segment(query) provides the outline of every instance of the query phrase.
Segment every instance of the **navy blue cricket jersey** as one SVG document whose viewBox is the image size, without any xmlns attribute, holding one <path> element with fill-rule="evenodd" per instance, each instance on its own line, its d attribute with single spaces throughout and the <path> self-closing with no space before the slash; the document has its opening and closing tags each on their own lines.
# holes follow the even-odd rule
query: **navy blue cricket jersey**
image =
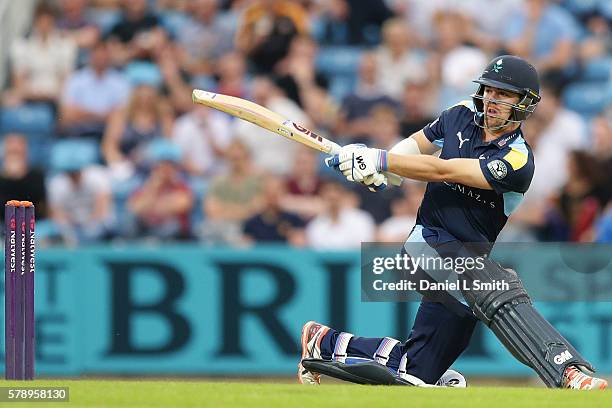
<svg viewBox="0 0 612 408">
<path fill-rule="evenodd" d="M 486 190 L 448 182 L 429 182 L 417 218 L 417 224 L 427 227 L 443 229 L 461 242 L 494 242 L 511 214 L 522 200 L 531 182 L 535 168 L 531 149 L 524 139 L 520 128 L 505 134 L 491 142 L 484 142 L 484 131 L 473 122 L 474 112 L 470 107 L 472 102 L 465 101 L 446 110 L 433 122 L 422 129 L 429 140 L 441 148 L 440 159 L 471 158 L 479 159 L 481 168 L 485 177 L 494 190 Z"/>
</svg>

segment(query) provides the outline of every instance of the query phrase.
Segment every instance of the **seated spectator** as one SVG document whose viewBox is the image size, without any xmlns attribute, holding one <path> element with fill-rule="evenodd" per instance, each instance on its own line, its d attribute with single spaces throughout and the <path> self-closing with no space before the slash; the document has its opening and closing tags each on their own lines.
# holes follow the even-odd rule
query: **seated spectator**
<svg viewBox="0 0 612 408">
<path fill-rule="evenodd" d="M 234 130 L 236 137 L 244 143 L 252 154 L 255 165 L 268 172 L 281 176 L 289 173 L 299 144 L 285 138 L 271 135 L 269 131 L 245 121 L 236 121 Z M 255 102 L 305 127 L 310 127 L 310 120 L 304 112 L 296 103 L 289 99 L 276 82 L 267 77 L 259 76 L 252 81 L 252 97 Z M 265 143 L 265 148 L 260 147 Z"/>
<path fill-rule="evenodd" d="M 246 98 L 248 93 L 248 86 L 246 61 L 242 54 L 235 52 L 230 52 L 223 55 L 217 62 L 215 68 L 216 75 L 218 76 L 217 88 L 217 92 L 224 94 L 242 98 Z"/>
<path fill-rule="evenodd" d="M 76 43 L 79 48 L 90 48 L 96 44 L 100 36 L 100 32 L 96 25 L 89 21 L 85 14 L 86 10 L 87 0 L 59 0 L 61 10 L 60 17 L 58 21 L 58 28 L 62 30 L 63 34 L 71 38 Z"/>
<path fill-rule="evenodd" d="M 53 166 L 60 172 L 51 178 L 48 184 L 50 217 L 56 227 L 58 236 L 64 244 L 71 245 L 85 244 L 108 238 L 114 235 L 116 224 L 110 180 L 106 171 L 103 167 L 95 165 L 95 158 L 88 155 L 75 154 Z"/>
<path fill-rule="evenodd" d="M 93 136 L 101 140 L 105 125 L 112 111 L 123 106 L 127 102 L 130 91 L 130 85 L 122 74 L 110 68 L 110 58 L 107 43 L 99 42 L 92 47 L 88 65 L 70 76 L 66 81 L 60 106 L 60 123 L 66 134 L 70 136 Z"/>
<path fill-rule="evenodd" d="M 123 0 L 123 13 L 120 21 L 115 24 L 108 35 L 112 58 L 114 65 L 123 65 L 132 60 L 143 60 L 148 61 L 153 59 L 155 52 L 157 48 L 163 48 L 167 42 L 167 34 L 160 24 L 159 18 L 148 10 L 147 0 Z"/>
<path fill-rule="evenodd" d="M 377 241 L 386 242 L 404 242 L 407 238 L 416 223 L 416 216 L 425 191 L 425 183 L 413 182 L 409 182 L 405 181 L 403 185 L 403 196 L 392 201 L 391 206 L 391 210 L 392 216 L 383 221 L 378 228 Z"/>
<path fill-rule="evenodd" d="M 50 103 L 54 108 L 65 79 L 75 66 L 77 50 L 76 45 L 73 40 L 62 36 L 56 25 L 56 10 L 47 3 L 40 3 L 35 12 L 32 32 L 28 38 L 17 38 L 11 47 L 12 79 L 11 88 L 3 99 L 6 105 L 17 106 L 25 102 L 39 102 Z"/>
<path fill-rule="evenodd" d="M 306 238 L 308 247 L 321 250 L 339 250 L 358 249 L 362 242 L 372 241 L 375 237 L 375 225 L 373 219 L 367 212 L 355 208 L 350 205 L 353 199 L 347 189 L 337 181 L 327 181 L 321 189 L 321 196 L 326 208 L 324 213 L 314 218 L 306 227 Z"/>
<path fill-rule="evenodd" d="M 541 89 L 542 99 L 533 115 L 525 125 L 527 130 L 526 134 L 530 137 L 528 141 L 532 146 L 536 160 L 536 167 L 530 188 L 525 196 L 526 200 L 542 200 L 559 191 L 566 182 L 568 177 L 567 159 L 571 151 L 586 148 L 587 142 L 586 125 L 584 119 L 578 114 L 564 107 L 560 98 L 560 90 L 551 83 L 544 80 Z"/>
<path fill-rule="evenodd" d="M 149 143 L 159 138 L 168 137 L 172 134 L 173 115 L 167 103 L 152 86 L 141 84 L 134 89 L 126 106 L 115 111 L 110 115 L 102 141 L 102 152 L 106 163 L 110 166 L 114 176 L 121 178 L 126 178 L 132 175 L 135 170 L 147 170 L 147 165 L 144 153 Z"/>
<path fill-rule="evenodd" d="M 377 43 L 380 26 L 388 19 L 394 15 L 383 0 L 369 0 L 366 2 L 358 0 L 332 0 L 330 1 L 319 2 L 322 9 L 319 17 L 317 23 L 320 27 L 320 33 L 319 38 L 321 43 L 327 45 L 373 45 Z"/>
<path fill-rule="evenodd" d="M 375 51 L 377 66 L 377 83 L 385 94 L 396 100 L 400 100 L 402 89 L 398 84 L 402 84 L 409 80 L 417 80 L 425 78 L 427 75 L 426 61 L 423 55 L 413 48 L 411 41 L 411 35 L 408 28 L 402 20 L 398 18 L 394 18 L 385 22 L 383 26 L 383 42 Z"/>
<path fill-rule="evenodd" d="M 254 0 L 244 11 L 242 21 L 235 38 L 235 45 L 237 50 L 245 54 L 249 60 L 254 66 L 257 73 L 269 73 L 274 71 L 275 65 L 287 55 L 292 38 L 297 35 L 308 32 L 308 16 L 305 9 L 297 2 L 286 0 Z"/>
<path fill-rule="evenodd" d="M 609 203 L 603 214 L 599 220 L 596 225 L 596 230 L 595 241 L 601 243 L 612 243 L 612 203 Z"/>
<path fill-rule="evenodd" d="M 560 224 L 551 226 L 557 227 L 560 232 L 568 231 L 566 237 L 560 234 L 560 238 L 576 242 L 591 242 L 595 237 L 594 225 L 596 220 L 609 201 L 609 191 L 605 183 L 604 175 L 598 162 L 593 156 L 583 151 L 572 151 L 567 164 L 569 177 L 561 192 L 558 203 L 561 216 Z"/>
<path fill-rule="evenodd" d="M 183 154 L 183 166 L 190 175 L 210 177 L 226 171 L 226 166 L 224 158 L 232 137 L 229 119 L 226 115 L 206 107 L 194 104 L 191 112 L 187 113 L 176 120 L 172 133 L 172 140 L 180 147 Z"/>
<path fill-rule="evenodd" d="M 131 213 L 135 216 L 136 226 L 136 235 L 140 237 L 164 240 L 182 240 L 192 238 L 190 216 L 194 203 L 194 196 L 192 190 L 183 178 L 180 164 L 181 158 L 181 151 L 177 146 L 167 141 L 158 140 L 150 145 L 147 154 L 150 161 L 154 163 L 153 167 L 143 184 L 129 199 L 128 206 Z"/>
<path fill-rule="evenodd" d="M 323 211 L 324 205 L 319 193 L 323 182 L 319 174 L 319 154 L 312 149 L 302 146 L 297 150 L 291 172 L 287 179 L 285 184 L 286 194 L 282 197 L 281 206 L 285 210 L 294 212 L 298 214 L 304 219 L 310 219 Z"/>
<path fill-rule="evenodd" d="M 392 98 L 384 94 L 378 84 L 378 79 L 376 57 L 374 53 L 370 52 L 365 52 L 361 58 L 359 67 L 357 84 L 353 92 L 345 97 L 342 103 L 338 122 L 336 126 L 335 133 L 345 139 L 346 144 L 358 142 L 367 142 L 370 130 L 369 115 L 370 110 L 376 105 L 385 104 L 393 107 L 397 104 Z"/>
<path fill-rule="evenodd" d="M 560 87 L 566 84 L 574 73 L 572 72 L 575 42 L 578 34 L 576 22 L 572 15 L 560 6 L 549 0 L 530 0 L 525 2 L 520 11 L 509 19 L 504 26 L 504 34 L 505 46 L 511 54 L 518 55 L 527 59 L 536 67 L 540 75 L 546 74 L 555 78 L 555 86 Z"/>
<path fill-rule="evenodd" d="M 33 202 L 36 208 L 36 215 L 37 219 L 44 219 L 47 215 L 47 204 L 46 191 L 43 172 L 39 169 L 31 167 L 28 160 L 28 149 L 27 140 L 23 135 L 17 134 L 8 134 L 3 138 L 1 155 L 2 159 L 2 165 L 0 169 L 0 202 L 5 203 L 12 199 L 25 200 Z M 3 213 L 0 219 L 4 221 L 4 213 Z"/>
<path fill-rule="evenodd" d="M 587 31 L 584 38 L 581 41 L 579 51 L 579 55 L 580 59 L 583 63 L 593 59 L 612 55 L 612 28 L 604 16 L 598 14 L 594 14 L 588 18 L 585 24 Z"/>
<path fill-rule="evenodd" d="M 241 233 L 242 223 L 262 209 L 261 195 L 265 178 L 262 172 L 253 164 L 248 147 L 238 140 L 234 140 L 227 148 L 227 158 L 229 169 L 225 173 L 218 176 L 213 180 L 205 198 L 203 209 L 206 219 L 201 232 L 202 238 L 205 242 L 235 244 L 241 242 Z"/>
<path fill-rule="evenodd" d="M 188 12 L 190 18 L 178 31 L 176 40 L 183 52 L 181 56 L 181 67 L 193 75 L 213 74 L 214 61 L 233 50 L 233 29 L 218 18 L 219 0 L 192 0 L 187 2 Z"/>
<path fill-rule="evenodd" d="M 435 119 L 432 108 L 433 102 L 433 94 L 432 85 L 426 80 L 422 81 L 407 81 L 404 86 L 401 100 L 400 119 L 400 134 L 404 139 L 421 130 Z"/>
<path fill-rule="evenodd" d="M 284 185 L 281 179 L 272 177 L 267 179 L 264 184 L 262 196 L 262 210 L 250 218 L 246 220 L 243 226 L 243 232 L 245 241 L 249 243 L 284 243 L 296 246 L 303 246 L 305 242 L 303 228 L 305 223 L 297 214 L 283 210 L 281 207 L 281 202 L 285 193 Z"/>
<path fill-rule="evenodd" d="M 396 110 L 386 105 L 385 104 L 374 106 L 369 115 L 370 121 L 370 134 L 372 142 L 372 147 L 388 150 L 398 143 L 402 138 L 400 132 L 400 124 L 397 115 Z"/>
<path fill-rule="evenodd" d="M 604 174 L 611 175 L 612 173 L 612 108 L 609 108 L 607 113 L 602 114 L 596 117 L 592 120 L 591 129 L 592 136 L 591 137 L 592 143 L 591 152 L 595 155 L 602 165 Z"/>
</svg>

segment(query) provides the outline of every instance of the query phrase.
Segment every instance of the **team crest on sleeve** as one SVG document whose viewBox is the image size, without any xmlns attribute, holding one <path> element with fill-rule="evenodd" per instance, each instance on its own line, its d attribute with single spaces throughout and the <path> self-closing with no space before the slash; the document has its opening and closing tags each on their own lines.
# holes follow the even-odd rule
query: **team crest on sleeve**
<svg viewBox="0 0 612 408">
<path fill-rule="evenodd" d="M 500 180 L 507 176 L 507 168 L 504 162 L 500 160 L 493 160 L 487 164 L 487 166 L 492 175 L 495 179 Z"/>
</svg>

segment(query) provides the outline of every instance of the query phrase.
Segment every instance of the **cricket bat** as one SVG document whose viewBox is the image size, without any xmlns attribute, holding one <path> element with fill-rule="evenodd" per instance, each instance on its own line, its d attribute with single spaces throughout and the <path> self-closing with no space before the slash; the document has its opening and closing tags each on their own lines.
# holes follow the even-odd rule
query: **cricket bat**
<svg viewBox="0 0 612 408">
<path fill-rule="evenodd" d="M 248 100 L 236 97 L 195 89 L 192 91 L 192 98 L 193 102 L 210 107 L 247 121 L 289 139 L 300 143 L 324 153 L 332 155 L 337 154 L 340 150 L 341 146 L 278 114 L 262 106 Z M 394 185 L 401 185 L 402 178 L 394 174 L 385 173 L 389 182 Z"/>
</svg>

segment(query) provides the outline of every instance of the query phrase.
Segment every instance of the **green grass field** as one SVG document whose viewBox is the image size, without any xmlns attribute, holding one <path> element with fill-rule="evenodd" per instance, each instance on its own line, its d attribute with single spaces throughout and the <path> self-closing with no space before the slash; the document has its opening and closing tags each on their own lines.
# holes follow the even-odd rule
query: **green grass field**
<svg viewBox="0 0 612 408">
<path fill-rule="evenodd" d="M 456 407 L 485 408 L 520 407 L 581 407 L 612 407 L 612 392 L 575 392 L 563 390 L 550 390 L 537 388 L 475 387 L 464 389 L 429 389 L 406 387 L 378 387 L 347 384 L 329 384 L 318 387 L 309 387 L 296 384 L 284 384 L 233 382 L 157 380 L 142 381 L 136 380 L 55 380 L 28 382 L 0 382 L 1 387 L 11 386 L 30 387 L 34 386 L 49 387 L 67 386 L 70 390 L 70 403 L 31 404 L 27 406 L 116 407 L 246 407 L 250 406 L 278 408 L 293 407 L 378 407 L 436 407 L 447 408 Z"/>
</svg>

